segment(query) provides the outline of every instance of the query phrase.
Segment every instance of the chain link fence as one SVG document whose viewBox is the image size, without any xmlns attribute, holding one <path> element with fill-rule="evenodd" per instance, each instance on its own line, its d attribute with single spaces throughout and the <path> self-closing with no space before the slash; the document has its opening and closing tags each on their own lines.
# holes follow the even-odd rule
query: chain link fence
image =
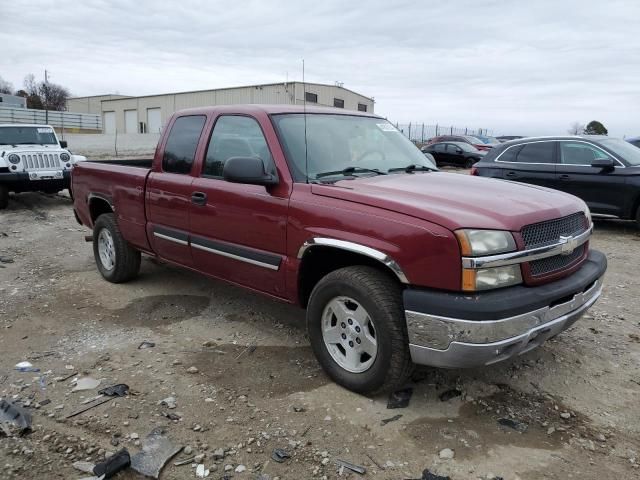
<svg viewBox="0 0 640 480">
<path fill-rule="evenodd" d="M 441 135 L 484 135 L 493 136 L 493 130 L 482 128 L 472 128 L 451 126 L 439 125 L 430 125 L 418 122 L 405 124 L 395 123 L 396 128 L 411 140 L 417 143 L 424 143 L 433 137 Z"/>
</svg>

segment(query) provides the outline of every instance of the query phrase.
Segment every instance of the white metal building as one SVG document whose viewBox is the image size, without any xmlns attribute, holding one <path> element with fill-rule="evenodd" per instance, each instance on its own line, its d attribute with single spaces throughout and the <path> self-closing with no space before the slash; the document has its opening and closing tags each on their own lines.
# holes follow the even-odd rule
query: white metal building
<svg viewBox="0 0 640 480">
<path fill-rule="evenodd" d="M 288 82 L 208 90 L 133 97 L 117 95 L 105 95 L 70 98 L 67 103 L 68 110 L 72 112 L 92 113 L 102 115 L 103 133 L 158 133 L 173 112 L 181 109 L 204 106 L 236 104 L 291 104 L 302 105 L 306 99 L 307 104 L 335 107 L 370 112 L 374 111 L 374 99 L 357 93 L 341 86 L 312 83 Z"/>
</svg>

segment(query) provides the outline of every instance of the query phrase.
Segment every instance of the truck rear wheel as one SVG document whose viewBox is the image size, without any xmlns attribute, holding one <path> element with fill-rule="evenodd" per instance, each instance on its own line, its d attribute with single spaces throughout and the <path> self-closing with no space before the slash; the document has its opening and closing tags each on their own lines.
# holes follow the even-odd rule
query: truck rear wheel
<svg viewBox="0 0 640 480">
<path fill-rule="evenodd" d="M 93 231 L 93 247 L 96 264 L 102 276 L 108 281 L 114 283 L 120 283 L 128 281 L 136 277 L 140 269 L 141 255 L 139 251 L 130 246 L 120 233 L 114 214 L 110 213 L 100 215 L 95 223 Z"/>
<path fill-rule="evenodd" d="M 8 204 L 9 196 L 9 192 L 7 187 L 2 185 L 0 185 L 0 210 L 5 209 L 7 208 Z"/>
<path fill-rule="evenodd" d="M 354 266 L 335 270 L 321 279 L 312 291 L 307 310 L 307 325 L 312 348 L 318 360 L 328 375 L 337 383 L 352 391 L 367 394 L 374 394 L 399 388 L 408 380 L 413 369 L 409 349 L 401 289 L 398 283 L 388 275 L 374 268 L 365 266 Z"/>
</svg>

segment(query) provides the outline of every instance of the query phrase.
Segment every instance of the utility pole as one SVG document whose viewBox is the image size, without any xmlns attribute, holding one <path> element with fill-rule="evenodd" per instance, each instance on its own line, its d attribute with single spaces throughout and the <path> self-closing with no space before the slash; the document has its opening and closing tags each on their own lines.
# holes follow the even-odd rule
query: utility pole
<svg viewBox="0 0 640 480">
<path fill-rule="evenodd" d="M 45 106 L 45 124 L 49 125 L 48 124 L 48 77 L 48 73 L 46 69 L 45 70 Z"/>
</svg>

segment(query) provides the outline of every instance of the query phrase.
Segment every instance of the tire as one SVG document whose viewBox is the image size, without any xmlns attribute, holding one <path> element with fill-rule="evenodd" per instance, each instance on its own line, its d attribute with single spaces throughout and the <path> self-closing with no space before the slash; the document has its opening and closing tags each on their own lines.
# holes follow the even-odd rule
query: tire
<svg viewBox="0 0 640 480">
<path fill-rule="evenodd" d="M 637 209 L 635 218 L 636 224 L 639 230 L 640 228 L 640 206 L 638 206 L 638 209 Z M 1 205 L 0 208 L 2 208 Z"/>
<path fill-rule="evenodd" d="M 352 266 L 333 271 L 321 279 L 312 291 L 307 310 L 307 326 L 312 348 L 317 359 L 328 375 L 337 383 L 354 392 L 371 395 L 395 390 L 403 386 L 410 376 L 414 366 L 411 360 L 400 285 L 393 278 L 374 268 L 365 266 Z M 346 342 L 350 339 L 358 342 L 363 349 L 366 341 L 370 349 L 371 343 L 363 332 L 367 331 L 376 344 L 375 357 L 370 356 L 366 353 L 356 355 L 363 367 L 370 363 L 364 371 L 351 371 L 339 363 L 335 357 L 347 359 L 345 352 L 348 344 L 327 345 L 323 331 L 327 328 L 332 328 L 333 321 L 341 339 L 344 332 L 348 333 L 347 339 L 338 342 Z M 339 304 L 352 308 L 358 305 L 352 313 L 354 318 L 344 317 L 358 325 L 358 319 L 363 320 L 362 312 L 355 314 L 361 306 L 370 321 L 374 331 L 364 323 L 358 334 L 351 323 L 346 329 L 341 326 L 339 317 L 332 313 L 332 306 Z"/>
<path fill-rule="evenodd" d="M 474 163 L 473 159 L 469 158 L 466 158 L 464 164 L 464 168 L 468 169 L 472 168 L 472 167 Z"/>
<path fill-rule="evenodd" d="M 120 283 L 128 281 L 136 277 L 139 272 L 141 260 L 141 255 L 139 251 L 130 246 L 121 234 L 113 213 L 100 215 L 94 224 L 93 235 L 93 244 L 94 256 L 97 267 L 104 279 L 113 283 Z M 101 258 L 101 252 L 107 254 L 108 259 Z"/>
<path fill-rule="evenodd" d="M 2 185 L 0 185 L 0 210 L 5 209 L 7 208 L 8 204 L 9 196 L 9 192 L 7 187 Z"/>
</svg>

